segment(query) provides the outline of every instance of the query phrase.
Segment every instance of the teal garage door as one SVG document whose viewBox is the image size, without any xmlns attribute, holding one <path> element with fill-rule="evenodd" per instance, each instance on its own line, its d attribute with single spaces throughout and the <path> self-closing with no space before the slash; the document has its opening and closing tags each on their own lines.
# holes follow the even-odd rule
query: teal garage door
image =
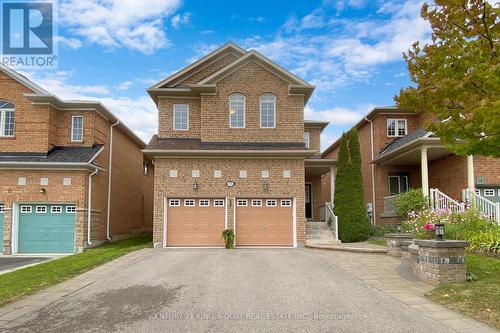
<svg viewBox="0 0 500 333">
<path fill-rule="evenodd" d="M 74 205 L 26 204 L 19 204 L 19 226 L 18 249 L 18 253 L 74 253 L 74 234 L 76 213 L 76 209 Z"/>
<path fill-rule="evenodd" d="M 2 203 L 0 203 L 0 253 L 4 252 L 3 251 L 3 237 L 4 221 L 4 217 L 5 213 L 4 204 Z"/>
</svg>

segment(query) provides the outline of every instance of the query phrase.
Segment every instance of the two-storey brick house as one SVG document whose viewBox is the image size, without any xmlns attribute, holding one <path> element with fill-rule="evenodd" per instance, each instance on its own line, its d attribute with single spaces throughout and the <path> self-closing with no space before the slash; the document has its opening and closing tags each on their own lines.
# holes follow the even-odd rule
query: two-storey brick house
<svg viewBox="0 0 500 333">
<path fill-rule="evenodd" d="M 401 219 L 394 211 L 393 201 L 398 194 L 412 188 L 422 188 L 423 192 L 433 200 L 436 207 L 446 206 L 459 208 L 457 204 L 466 200 L 463 190 L 475 191 L 480 197 L 474 199 L 489 206 L 486 213 L 498 221 L 498 208 L 495 208 L 495 201 L 500 201 L 500 160 L 481 156 L 464 157 L 455 155 L 449 151 L 440 139 L 425 129 L 425 124 L 436 119 L 428 112 L 420 113 L 406 112 L 394 107 L 376 107 L 355 125 L 358 131 L 361 153 L 364 196 L 367 210 L 371 212 L 374 224 L 395 223 Z M 321 154 L 323 158 L 337 159 L 340 143 L 336 141 Z M 330 192 L 330 178 L 325 176 L 323 185 L 326 192 Z M 328 200 L 327 194 L 323 194 L 323 200 Z M 467 194 L 467 199 L 471 199 Z"/>
<path fill-rule="evenodd" d="M 0 238 L 4 253 L 71 253 L 80 251 L 89 246 L 94 246 L 114 237 L 124 236 L 133 232 L 151 228 L 152 214 L 152 175 L 145 175 L 146 166 L 141 149 L 146 145 L 99 102 L 81 101 L 64 101 L 49 93 L 20 74 L 6 67 L 0 67 Z"/>
<path fill-rule="evenodd" d="M 154 162 L 155 177 L 154 186 L 154 212 L 153 233 L 155 246 L 223 246 L 222 230 L 234 229 L 236 246 L 295 246 L 305 243 L 306 218 L 318 219 L 320 176 L 329 171 L 334 162 L 319 159 L 319 137 L 327 122 L 304 122 L 304 107 L 315 88 L 254 50 L 247 51 L 229 42 L 182 70 L 153 86 L 148 91 L 158 107 L 159 121 L 158 135 L 154 136 L 144 151 Z M 313 193 L 314 184 L 318 185 L 318 193 Z"/>
</svg>

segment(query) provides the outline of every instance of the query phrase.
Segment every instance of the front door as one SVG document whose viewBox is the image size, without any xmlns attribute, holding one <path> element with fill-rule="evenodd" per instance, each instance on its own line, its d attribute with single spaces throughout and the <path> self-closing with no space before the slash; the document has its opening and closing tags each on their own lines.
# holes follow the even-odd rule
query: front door
<svg viewBox="0 0 500 333">
<path fill-rule="evenodd" d="M 306 219 L 312 219 L 312 185 L 310 184 L 305 184 L 305 213 Z"/>
</svg>

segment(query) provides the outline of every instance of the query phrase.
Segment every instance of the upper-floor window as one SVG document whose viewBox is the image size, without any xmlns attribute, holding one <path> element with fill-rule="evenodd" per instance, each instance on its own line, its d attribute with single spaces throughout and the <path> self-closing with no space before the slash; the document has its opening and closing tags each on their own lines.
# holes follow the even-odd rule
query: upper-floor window
<svg viewBox="0 0 500 333">
<path fill-rule="evenodd" d="M 84 141 L 83 140 L 83 116 L 72 116 L 71 140 L 71 141 L 78 142 Z"/>
<path fill-rule="evenodd" d="M 390 137 L 401 137 L 407 135 L 407 120 L 405 119 L 388 119 L 387 122 L 387 136 Z"/>
<path fill-rule="evenodd" d="M 305 146 L 306 148 L 310 148 L 310 136 L 309 132 L 304 132 L 304 140 Z"/>
<path fill-rule="evenodd" d="M 229 97 L 229 110 L 230 116 L 229 122 L 230 122 L 229 126 L 232 128 L 245 128 L 245 96 L 236 92 Z"/>
<path fill-rule="evenodd" d="M 174 104 L 173 107 L 173 129 L 176 130 L 188 130 L 189 128 L 189 106 L 186 104 Z"/>
<path fill-rule="evenodd" d="M 265 94 L 260 97 L 260 124 L 261 128 L 274 128 L 275 126 L 276 99 L 274 95 L 270 94 Z"/>
<path fill-rule="evenodd" d="M 14 137 L 14 114 L 15 108 L 13 103 L 4 100 L 0 100 L 0 136 L 7 137 Z"/>
</svg>

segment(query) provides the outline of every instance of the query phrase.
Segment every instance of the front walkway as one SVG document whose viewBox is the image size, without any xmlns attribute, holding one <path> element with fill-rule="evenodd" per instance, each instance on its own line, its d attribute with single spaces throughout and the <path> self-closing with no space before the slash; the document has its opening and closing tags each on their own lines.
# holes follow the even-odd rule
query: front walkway
<svg viewBox="0 0 500 333">
<path fill-rule="evenodd" d="M 483 332 L 498 332 L 484 324 L 473 319 L 448 309 L 425 298 L 424 295 L 435 287 L 418 280 L 411 272 L 409 259 L 401 258 L 397 258 L 381 255 L 325 250 L 311 250 L 320 256 L 329 265 L 347 272 L 363 282 L 379 290 L 425 315 L 457 331 L 462 332 L 478 333 Z"/>
</svg>

